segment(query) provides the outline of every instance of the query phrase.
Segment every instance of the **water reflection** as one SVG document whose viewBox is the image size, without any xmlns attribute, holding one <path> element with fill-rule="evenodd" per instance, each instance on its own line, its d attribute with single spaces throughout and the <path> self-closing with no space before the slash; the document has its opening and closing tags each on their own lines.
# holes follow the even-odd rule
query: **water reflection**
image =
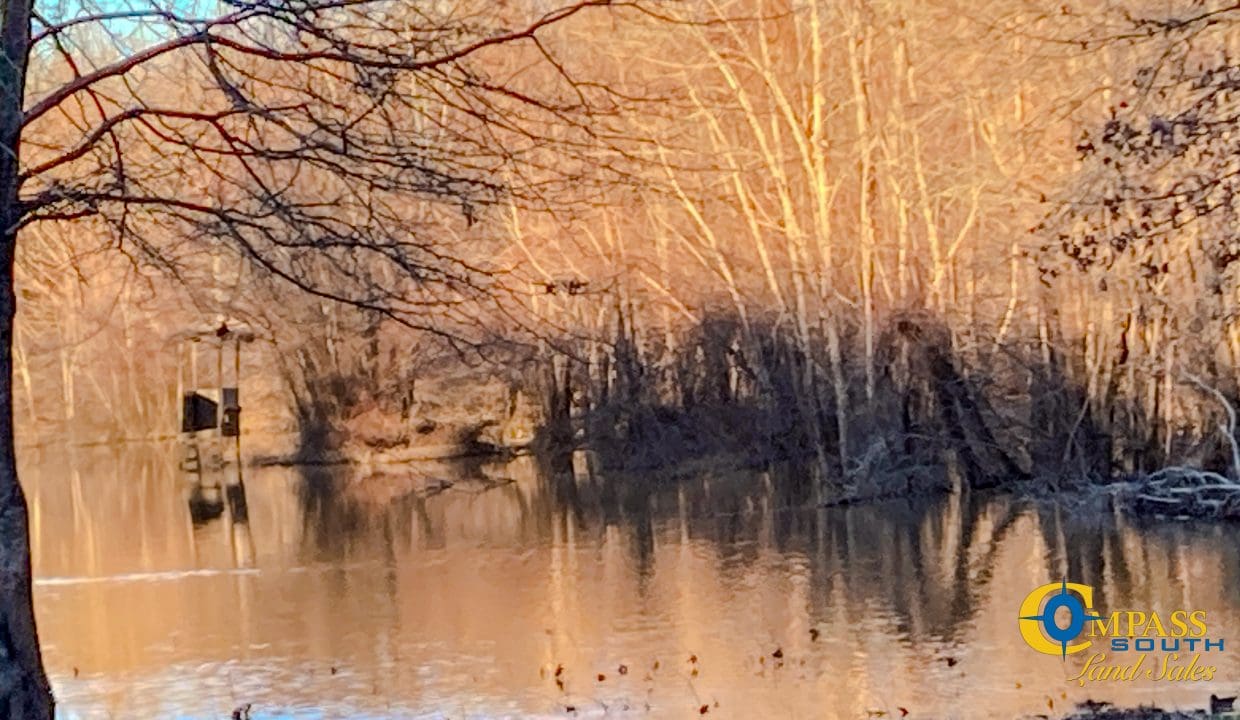
<svg viewBox="0 0 1240 720">
<path fill-rule="evenodd" d="M 872 711 L 928 717 L 993 717 L 1055 712 L 1086 696 L 1196 707 L 1235 688 L 1240 664 L 1225 655 L 1215 684 L 1138 683 L 1081 689 L 1065 680 L 1081 663 L 1033 654 L 1016 635 L 1016 607 L 1031 587 L 1065 576 L 1097 587 L 1100 607 L 1202 608 L 1222 636 L 1240 629 L 1236 527 L 1134 526 L 1115 516 L 1087 517 L 999 498 L 953 496 L 830 509 L 807 509 L 808 487 L 790 467 L 763 473 L 721 472 L 659 485 L 600 473 L 587 455 L 496 464 L 428 464 L 413 468 L 266 468 L 220 483 L 243 488 L 245 503 L 228 503 L 226 489 L 214 518 L 194 509 L 195 485 L 159 452 L 133 449 L 73 456 L 67 472 L 37 454 L 24 458 L 32 511 L 38 606 L 49 665 L 65 717 L 228 717 L 234 706 L 253 702 L 256 717 L 473 717 L 597 715 L 695 717 L 704 704 L 712 717 L 865 717 Z"/>
<path fill-rule="evenodd" d="M 233 567 L 248 567 L 254 564 L 254 545 L 249 523 L 248 506 L 239 444 L 230 444 L 225 438 L 226 452 L 213 454 L 211 460 L 204 461 L 197 442 L 192 442 L 186 446 L 189 451 L 180 462 L 180 476 L 195 537 L 217 522 L 231 550 Z"/>
</svg>

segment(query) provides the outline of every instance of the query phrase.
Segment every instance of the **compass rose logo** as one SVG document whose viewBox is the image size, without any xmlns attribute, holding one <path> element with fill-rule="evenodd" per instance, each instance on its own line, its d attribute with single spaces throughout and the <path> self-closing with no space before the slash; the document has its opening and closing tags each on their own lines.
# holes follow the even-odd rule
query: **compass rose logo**
<svg viewBox="0 0 1240 720">
<path fill-rule="evenodd" d="M 1092 644 L 1089 640 L 1075 642 L 1089 621 L 1102 620 L 1100 616 L 1092 613 L 1093 587 L 1069 582 L 1065 579 L 1059 583 L 1051 583 L 1038 587 L 1025 598 L 1020 608 L 1019 627 L 1022 637 L 1033 649 L 1046 654 L 1058 654 L 1065 659 L 1066 655 L 1084 650 Z M 1066 610 L 1067 624 L 1061 625 L 1056 616 Z"/>
</svg>

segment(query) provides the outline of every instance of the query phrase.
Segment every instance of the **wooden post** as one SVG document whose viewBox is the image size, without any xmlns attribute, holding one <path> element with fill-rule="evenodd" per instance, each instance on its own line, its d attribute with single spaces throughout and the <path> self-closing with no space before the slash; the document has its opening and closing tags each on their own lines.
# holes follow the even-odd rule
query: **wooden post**
<svg viewBox="0 0 1240 720">
<path fill-rule="evenodd" d="M 239 334 L 235 334 L 234 341 L 234 387 L 236 388 L 238 409 L 237 430 L 235 437 L 235 459 L 237 464 L 239 481 L 240 481 L 241 465 L 241 453 L 240 449 L 241 439 L 241 433 L 239 413 L 240 411 L 240 373 L 241 365 L 240 356 L 241 338 Z"/>
<path fill-rule="evenodd" d="M 198 387 L 198 379 L 197 346 L 198 338 L 192 338 L 189 345 L 190 353 L 190 375 L 191 391 L 196 391 Z"/>
<path fill-rule="evenodd" d="M 222 402 L 223 388 L 225 384 L 223 372 L 223 351 L 224 343 L 222 339 L 217 346 L 217 382 L 220 394 L 219 398 Z"/>
<path fill-rule="evenodd" d="M 177 432 L 180 433 L 183 427 L 184 399 L 184 340 L 178 340 L 176 346 L 176 369 L 177 373 L 176 384 L 176 394 L 173 405 L 177 419 Z"/>
</svg>

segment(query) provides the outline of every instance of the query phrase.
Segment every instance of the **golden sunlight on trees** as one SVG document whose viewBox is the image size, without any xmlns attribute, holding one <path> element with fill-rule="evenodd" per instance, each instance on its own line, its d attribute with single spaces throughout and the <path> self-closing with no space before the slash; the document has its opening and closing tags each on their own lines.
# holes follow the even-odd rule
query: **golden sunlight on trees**
<svg viewBox="0 0 1240 720">
<path fill-rule="evenodd" d="M 14 342 L 14 263 L 18 245 L 50 236 L 65 247 L 23 254 L 31 296 L 82 299 L 68 287 L 57 287 L 67 270 L 84 273 L 91 264 L 71 262 L 81 254 L 106 248 L 195 288 L 214 285 L 228 256 L 243 258 L 259 283 L 273 282 L 329 302 L 467 343 L 477 340 L 452 326 L 459 303 L 484 293 L 498 270 L 439 240 L 434 226 L 419 225 L 421 204 L 448 205 L 469 225 L 501 199 L 546 207 L 565 187 L 582 183 L 580 148 L 598 146 L 593 114 L 610 106 L 608 89 L 576 80 L 540 41 L 539 33 L 610 1 L 588 0 L 540 8 L 486 9 L 490 3 L 414 7 L 372 2 L 225 3 L 212 15 L 172 3 L 117 10 L 108 7 L 44 8 L 25 0 L 5 3 L 0 14 L 0 225 L 4 230 L 3 334 L 0 448 L 0 651 L 6 659 L 0 677 L 0 710 L 9 718 L 51 717 L 51 704 L 30 609 L 30 573 L 25 504 L 15 473 L 12 376 L 30 373 L 29 343 Z M 86 324 L 59 323 L 64 421 L 74 422 L 80 345 Z M 544 149 L 557 146 L 563 159 L 552 165 Z M 62 272 L 48 276 L 49 254 Z M 96 285 L 125 284 L 105 275 Z M 531 82 L 534 65 L 549 68 Z M 39 413 L 28 395 L 30 418 Z"/>
<path fill-rule="evenodd" d="M 1038 181 L 1069 169 L 1068 124 L 1056 116 L 1035 132 L 1028 127 L 1034 113 L 1052 115 L 1064 96 L 1061 68 L 1034 65 L 1026 34 L 1058 32 L 1057 21 L 1035 20 L 1016 4 L 957 14 L 949 4 L 916 9 L 900 3 L 711 2 L 632 30 L 616 53 L 638 58 L 624 65 L 624 79 L 669 99 L 661 111 L 634 115 L 628 135 L 651 141 L 634 145 L 646 183 L 559 240 L 570 267 L 534 266 L 548 278 L 562 272 L 588 277 L 607 300 L 588 303 L 595 316 L 579 320 L 553 303 L 559 322 L 585 322 L 606 351 L 592 347 L 575 366 L 589 378 L 585 403 L 601 405 L 603 425 L 626 429 L 658 419 L 632 417 L 631 404 L 719 415 L 719 405 L 736 406 L 748 426 L 797 454 L 815 454 L 835 492 L 853 493 L 855 483 L 920 471 L 923 453 L 891 453 L 898 445 L 933 444 L 954 433 L 960 460 L 976 481 L 1029 466 L 1028 432 L 1014 432 L 1014 422 L 1033 422 L 1028 388 L 1043 361 L 1025 344 L 1041 321 L 1036 271 L 1025 258 L 1025 228 L 1038 217 Z M 1010 381 L 1025 400 L 989 409 L 988 384 Z M 520 249 L 546 233 L 525 219 L 514 224 Z M 724 423 L 712 432 L 727 438 L 739 429 Z M 994 365 L 1001 376 L 969 376 Z M 1081 83 L 1094 68 L 1080 64 Z"/>
<path fill-rule="evenodd" d="M 261 330 L 266 389 L 288 417 L 263 428 L 297 435 L 297 452 L 375 452 L 449 434 L 427 408 L 456 414 L 460 440 L 592 447 L 612 468 L 653 470 L 704 457 L 740 463 L 794 462 L 808 479 L 804 497 L 820 503 L 1030 480 L 1093 481 L 1180 465 L 1234 473 L 1238 357 L 1235 105 L 1240 10 L 1213 2 L 1032 3 L 1026 0 L 758 0 L 403 3 L 306 0 L 225 4 L 202 16 L 176 3 L 67 11 L 19 1 L 4 4 L 0 181 L 6 276 L 0 478 L 0 612 L 16 670 L 0 677 L 11 717 L 49 715 L 31 616 L 24 505 L 15 475 L 11 416 L 31 444 L 60 433 L 111 439 L 156 436 L 173 426 L 166 338 L 184 324 L 240 317 Z"/>
</svg>

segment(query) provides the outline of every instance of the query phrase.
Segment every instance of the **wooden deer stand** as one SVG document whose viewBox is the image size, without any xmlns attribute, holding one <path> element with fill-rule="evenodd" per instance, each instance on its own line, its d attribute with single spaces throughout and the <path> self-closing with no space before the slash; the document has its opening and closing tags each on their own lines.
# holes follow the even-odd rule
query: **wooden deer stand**
<svg viewBox="0 0 1240 720">
<path fill-rule="evenodd" d="M 188 505 L 193 524 L 201 525 L 220 517 L 228 508 L 227 523 L 244 524 L 248 518 L 241 469 L 240 440 L 240 400 L 241 346 L 256 339 L 252 331 L 222 323 L 218 327 L 194 329 L 180 333 L 173 338 L 178 358 L 177 397 L 180 409 L 178 444 L 180 466 L 189 481 Z"/>
</svg>

